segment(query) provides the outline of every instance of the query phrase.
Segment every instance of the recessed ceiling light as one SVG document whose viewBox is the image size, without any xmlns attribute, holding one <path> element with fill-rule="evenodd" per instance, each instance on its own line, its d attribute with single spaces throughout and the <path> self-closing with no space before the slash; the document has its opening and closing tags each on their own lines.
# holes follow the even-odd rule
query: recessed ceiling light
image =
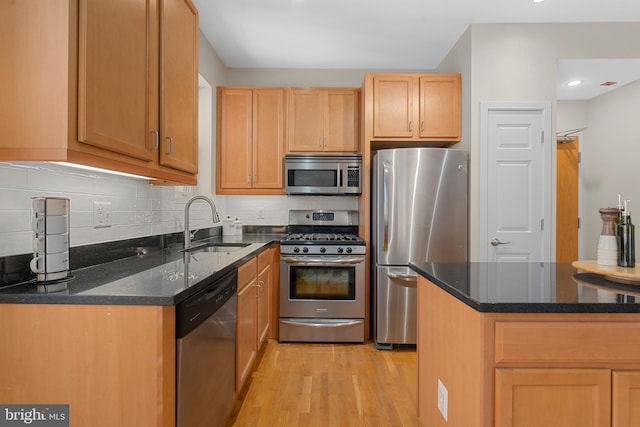
<svg viewBox="0 0 640 427">
<path fill-rule="evenodd" d="M 571 86 L 576 86 L 581 84 L 583 82 L 580 80 L 573 80 L 575 81 L 571 81 L 566 85 Z"/>
<path fill-rule="evenodd" d="M 600 86 L 612 86 L 616 84 L 617 84 L 617 82 L 607 81 L 602 83 L 601 82 Z"/>
<path fill-rule="evenodd" d="M 533 0 L 534 3 L 541 3 L 545 0 Z"/>
</svg>

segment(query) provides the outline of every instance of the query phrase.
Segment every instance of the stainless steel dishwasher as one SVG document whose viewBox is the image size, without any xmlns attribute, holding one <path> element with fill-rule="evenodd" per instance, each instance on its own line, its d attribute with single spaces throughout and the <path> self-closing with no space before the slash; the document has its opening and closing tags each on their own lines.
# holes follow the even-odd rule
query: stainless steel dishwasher
<svg viewBox="0 0 640 427">
<path fill-rule="evenodd" d="M 237 270 L 234 270 L 215 280 L 204 289 L 176 306 L 177 364 L 177 397 L 176 415 L 178 427 L 212 427 L 224 425 L 232 409 L 235 384 L 235 355 Z"/>
</svg>

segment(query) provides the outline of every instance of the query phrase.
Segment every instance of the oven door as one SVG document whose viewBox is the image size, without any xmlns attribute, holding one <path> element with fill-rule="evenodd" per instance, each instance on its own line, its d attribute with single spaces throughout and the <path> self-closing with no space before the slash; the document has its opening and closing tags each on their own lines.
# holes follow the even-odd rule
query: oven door
<svg viewBox="0 0 640 427">
<path fill-rule="evenodd" d="M 281 255 L 280 306 L 280 318 L 364 318 L 365 310 L 365 257 L 361 255 L 341 255 L 305 256 Z"/>
</svg>

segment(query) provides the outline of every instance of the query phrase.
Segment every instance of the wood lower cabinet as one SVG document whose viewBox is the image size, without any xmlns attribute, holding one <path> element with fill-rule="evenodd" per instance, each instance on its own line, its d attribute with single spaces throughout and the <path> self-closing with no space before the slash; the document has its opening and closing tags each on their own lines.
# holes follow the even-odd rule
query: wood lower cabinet
<svg viewBox="0 0 640 427">
<path fill-rule="evenodd" d="M 70 426 L 122 426 L 126 425 L 168 427 L 175 426 L 176 355 L 175 306 L 154 306 L 31 304 L 1 304 L 0 309 L 0 346 L 0 403 L 5 404 L 70 404 Z"/>
<path fill-rule="evenodd" d="M 274 261 L 275 248 L 270 248 L 258 254 L 258 278 L 257 301 L 257 347 L 260 348 L 270 337 L 270 331 L 272 318 L 273 304 L 273 296 L 274 278 L 272 265 Z"/>
<path fill-rule="evenodd" d="M 162 180 L 195 184 L 197 168 L 198 13 L 190 0 L 149 0 L 138 2 L 115 2 L 108 0 L 68 0 L 43 3 L 35 0 L 0 3 L 0 52 L 7 60 L 0 73 L 0 91 L 6 95 L 0 111 L 0 122 L 4 137 L 0 145 L 0 160 L 64 161 L 142 175 Z"/>
<path fill-rule="evenodd" d="M 216 190 L 218 194 L 282 194 L 284 186 L 283 174 L 284 168 L 283 163 L 286 137 L 285 132 L 285 89 L 277 88 L 233 88 L 219 87 L 217 91 L 217 145 Z"/>
<path fill-rule="evenodd" d="M 611 425 L 611 372 L 607 369 L 548 369 L 501 368 L 496 370 L 496 403 L 495 426 L 556 426 L 571 427 L 595 426 L 606 427 Z"/>
<path fill-rule="evenodd" d="M 625 427 L 640 426 L 640 371 L 614 371 L 612 374 L 612 427 Z"/>
<path fill-rule="evenodd" d="M 277 308 L 274 303 L 274 293 L 277 289 L 275 278 L 279 271 L 277 262 L 278 250 L 276 246 L 271 246 L 241 265 L 238 270 L 237 319 L 236 350 L 236 393 L 240 392 L 254 368 L 256 358 L 264 343 L 270 338 L 276 338 L 274 328 L 273 316 L 277 316 Z"/>
<path fill-rule="evenodd" d="M 240 266 L 238 270 L 237 316 L 236 339 L 236 393 L 240 392 L 251 372 L 256 358 L 258 349 L 256 344 L 257 326 L 257 259 L 254 257 Z"/>
<path fill-rule="evenodd" d="M 640 316 L 636 314 L 614 313 L 501 313 L 479 312 L 421 276 L 418 285 L 418 410 L 420 425 L 432 427 L 535 426 L 640 426 Z M 448 412 L 446 421 L 438 407 L 438 382 L 448 390 Z"/>
<path fill-rule="evenodd" d="M 461 141 L 461 82 L 459 74 L 368 74 L 365 79 L 366 102 L 370 102 L 370 114 L 366 115 L 366 126 L 370 127 L 369 133 L 372 140 L 407 141 L 428 141 L 444 143 Z"/>
<path fill-rule="evenodd" d="M 292 88 L 289 92 L 289 132 L 287 153 L 356 153 L 359 149 L 358 139 L 359 131 L 359 89 L 350 88 L 346 89 L 304 88 Z"/>
</svg>

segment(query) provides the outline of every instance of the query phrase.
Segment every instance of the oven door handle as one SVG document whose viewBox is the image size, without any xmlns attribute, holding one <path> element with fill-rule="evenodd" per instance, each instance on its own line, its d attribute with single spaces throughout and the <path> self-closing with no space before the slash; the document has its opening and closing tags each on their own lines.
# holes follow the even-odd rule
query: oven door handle
<svg viewBox="0 0 640 427">
<path fill-rule="evenodd" d="M 294 264 L 300 264 L 310 266 L 323 266 L 335 264 L 339 265 L 352 264 L 358 264 L 364 262 L 364 258 L 355 258 L 333 259 L 330 260 L 318 258 L 310 258 L 304 259 L 293 257 L 280 257 L 283 262 Z"/>
<path fill-rule="evenodd" d="M 342 321 L 338 322 L 324 323 L 309 321 L 299 322 L 293 321 L 289 321 L 284 319 L 280 319 L 280 323 L 292 326 L 302 327 L 306 327 L 313 326 L 311 327 L 333 328 L 337 328 L 358 325 L 362 323 L 362 319 L 358 319 L 350 321 Z"/>
</svg>

